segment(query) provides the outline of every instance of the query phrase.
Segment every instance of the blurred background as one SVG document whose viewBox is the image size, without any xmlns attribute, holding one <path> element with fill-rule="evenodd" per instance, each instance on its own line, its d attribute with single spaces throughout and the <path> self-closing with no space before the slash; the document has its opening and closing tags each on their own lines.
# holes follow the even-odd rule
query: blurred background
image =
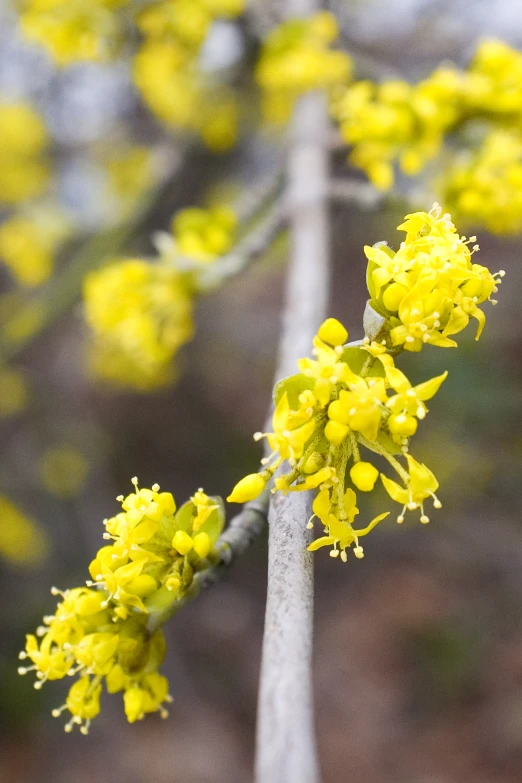
<svg viewBox="0 0 522 783">
<path fill-rule="evenodd" d="M 63 701 L 67 683 L 50 683 L 39 693 L 15 673 L 24 638 L 55 605 L 48 589 L 84 583 L 89 561 L 101 543 L 102 519 L 117 512 L 116 495 L 130 491 L 130 477 L 137 474 L 143 487 L 157 482 L 182 502 L 200 485 L 209 493 L 225 495 L 238 478 L 256 468 L 260 454 L 250 435 L 263 426 L 272 385 L 284 283 L 285 239 L 261 261 L 196 303 L 196 337 L 178 356 L 176 383 L 144 393 L 112 386 L 89 371 L 89 337 L 80 297 L 83 276 L 111 255 L 151 255 L 151 233 L 166 229 L 176 209 L 234 199 L 279 159 L 278 136 L 257 132 L 252 119 L 243 118 L 238 146 L 219 155 L 198 142 L 168 131 L 145 110 L 134 90 L 124 56 L 109 64 L 89 63 L 58 70 L 47 53 L 21 36 L 12 7 L 0 2 L 0 103 L 29 101 L 43 120 L 49 141 L 46 161 L 32 161 L 24 182 L 51 181 L 43 200 L 22 191 L 14 205 L 2 205 L 0 218 L 35 218 L 61 240 L 53 262 L 42 258 L 35 278 L 32 263 L 1 264 L 0 351 L 0 583 L 0 781 L 7 783 L 85 783 L 94 779 L 120 783 L 242 783 L 251 779 L 266 575 L 266 539 L 262 537 L 219 585 L 180 612 L 167 626 L 168 653 L 163 668 L 175 699 L 168 722 L 153 716 L 129 727 L 119 697 L 107 697 L 89 736 L 67 735 L 49 712 Z M 430 525 L 384 523 L 366 544 L 366 559 L 343 566 L 321 551 L 316 557 L 315 697 L 320 754 L 325 783 L 477 783 L 522 781 L 522 527 L 520 509 L 522 332 L 520 238 L 499 239 L 480 232 L 480 263 L 507 272 L 496 309 L 486 306 L 488 324 L 478 345 L 471 329 L 461 336 L 459 351 L 427 350 L 402 362 L 415 383 L 449 369 L 449 375 L 417 436 L 415 456 L 429 465 L 440 481 L 443 506 Z M 464 65 L 481 35 L 494 35 L 522 48 L 522 10 L 508 0 L 357 0 L 331 4 L 342 21 L 345 44 L 362 57 L 376 57 L 414 81 L 445 59 Z M 352 339 L 360 339 L 366 290 L 363 246 L 383 239 L 396 246 L 404 205 L 389 203 L 369 212 L 344 204 L 331 205 L 334 281 L 330 313 L 348 326 Z M 221 22 L 205 43 L 208 70 L 229 68 L 253 46 L 233 22 Z M 252 3 L 252 19 L 263 28 L 270 16 L 270 2 Z M 337 175 L 348 175 L 344 151 L 334 156 Z M 378 513 L 387 501 L 383 493 L 362 514 Z M 1 155 L 0 185 L 12 160 Z M 254 88 L 236 78 L 247 98 Z"/>
</svg>

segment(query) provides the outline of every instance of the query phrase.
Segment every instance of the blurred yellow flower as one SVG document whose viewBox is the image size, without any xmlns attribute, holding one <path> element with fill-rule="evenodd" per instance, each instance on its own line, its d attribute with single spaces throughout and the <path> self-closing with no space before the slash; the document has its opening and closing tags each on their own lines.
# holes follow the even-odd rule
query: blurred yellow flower
<svg viewBox="0 0 522 783">
<path fill-rule="evenodd" d="M 338 34 L 337 23 L 334 16 L 328 12 L 322 12 L 307 19 L 292 19 L 281 24 L 268 35 L 264 42 L 256 70 L 256 78 L 263 91 L 264 114 L 270 122 L 283 122 L 287 120 L 296 99 L 299 95 L 312 89 L 331 88 L 345 84 L 349 81 L 352 68 L 351 59 L 346 53 L 330 49 Z"/>
<path fill-rule="evenodd" d="M 522 137 L 508 130 L 496 130 L 487 135 L 482 145 L 474 152 L 465 154 L 457 159 L 441 180 L 440 187 L 444 204 L 458 215 L 461 220 L 473 225 L 483 225 L 491 232 L 501 234 L 519 233 L 522 229 Z"/>
<path fill-rule="evenodd" d="M 48 143 L 48 136 L 42 120 L 30 105 L 23 103 L 0 103 L 0 204 L 15 204 L 34 197 L 41 194 L 47 185 L 49 177 L 49 168 L 45 153 Z"/>
<path fill-rule="evenodd" d="M 20 19 L 23 32 L 31 40 L 45 47 L 60 66 L 79 60 L 103 61 L 112 58 L 120 45 L 123 28 L 123 18 L 114 13 L 115 10 L 127 4 L 127 0 L 25 0 Z"/>
<path fill-rule="evenodd" d="M 47 553 L 48 545 L 46 537 L 38 525 L 31 519 L 24 514 L 6 496 L 0 496 L 0 554 L 14 563 L 20 565 L 33 565 L 42 561 Z"/>
<path fill-rule="evenodd" d="M 2 368 L 0 371 L 0 416 L 9 416 L 17 413 L 23 410 L 27 405 L 29 394 L 28 386 L 23 374 L 18 370 L 10 368 Z"/>
<path fill-rule="evenodd" d="M 123 259 L 88 275 L 84 282 L 84 295 L 85 315 L 105 358 L 120 354 L 124 359 L 122 363 L 118 359 L 105 376 L 111 380 L 120 368 L 124 370 L 123 383 L 142 388 L 145 378 L 170 377 L 172 361 L 178 349 L 192 337 L 192 297 L 179 273 L 174 267 L 137 259 Z M 97 361 L 94 366 L 100 370 L 104 370 L 104 362 Z M 135 367 L 136 383 L 132 383 Z"/>
<path fill-rule="evenodd" d="M 82 452 L 72 446 L 64 445 L 47 449 L 38 461 L 39 473 L 42 483 L 50 494 L 63 498 L 68 498 L 78 494 L 82 490 L 89 468 L 89 464 Z"/>
<path fill-rule="evenodd" d="M 0 259 L 8 268 L 17 281 L 22 285 L 31 287 L 40 285 L 49 279 L 53 271 L 55 254 L 60 245 L 68 235 L 69 229 L 64 218 L 55 211 L 42 208 L 31 213 L 14 215 L 0 224 Z"/>
</svg>

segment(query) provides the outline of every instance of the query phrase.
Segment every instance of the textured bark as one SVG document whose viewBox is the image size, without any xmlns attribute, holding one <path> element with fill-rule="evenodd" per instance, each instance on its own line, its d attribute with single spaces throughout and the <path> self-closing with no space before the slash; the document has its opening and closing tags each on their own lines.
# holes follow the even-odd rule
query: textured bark
<svg viewBox="0 0 522 783">
<path fill-rule="evenodd" d="M 311 493 L 292 493 L 286 496 L 276 495 L 271 502 L 269 513 L 269 555 L 267 600 L 259 698 L 256 764 L 256 783 L 316 783 L 319 777 L 314 728 L 311 668 L 313 625 L 313 559 L 307 548 L 311 538 L 305 524 L 311 515 Z M 309 354 L 313 337 L 326 313 L 328 290 L 328 228 L 327 207 L 328 185 L 328 121 L 325 95 L 311 92 L 300 99 L 294 113 L 288 157 L 288 211 L 291 247 L 285 307 L 276 380 L 296 372 L 296 359 Z M 288 13 L 304 14 L 317 10 L 315 2 L 297 2 L 288 3 Z"/>
</svg>

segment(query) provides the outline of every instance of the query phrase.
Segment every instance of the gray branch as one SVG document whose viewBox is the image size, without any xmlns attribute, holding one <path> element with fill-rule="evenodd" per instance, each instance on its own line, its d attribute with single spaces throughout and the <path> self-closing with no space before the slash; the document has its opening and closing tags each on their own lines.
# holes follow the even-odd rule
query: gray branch
<svg viewBox="0 0 522 783">
<path fill-rule="evenodd" d="M 311 493 L 292 493 L 287 496 L 277 495 L 269 509 L 269 554 L 267 600 L 258 708 L 256 767 L 256 783 L 317 783 L 319 776 L 314 727 L 311 667 L 313 627 L 313 561 L 307 547 L 311 539 L 305 524 L 311 515 Z M 329 131 L 326 99 L 322 93 L 310 93 L 299 100 L 294 113 L 288 157 L 289 189 L 287 203 L 291 248 L 285 307 L 276 380 L 296 372 L 296 359 L 309 354 L 312 339 L 326 312 L 328 292 L 329 263 L 327 203 L 328 195 L 328 159 Z M 287 14 L 306 15 L 317 10 L 320 3 L 311 0 L 287 0 Z"/>
<path fill-rule="evenodd" d="M 269 210 L 235 247 L 226 255 L 203 270 L 198 277 L 198 289 L 202 292 L 208 291 L 220 285 L 224 280 L 237 274 L 266 253 L 283 229 L 285 214 L 284 206 L 281 200 L 275 202 Z"/>
</svg>

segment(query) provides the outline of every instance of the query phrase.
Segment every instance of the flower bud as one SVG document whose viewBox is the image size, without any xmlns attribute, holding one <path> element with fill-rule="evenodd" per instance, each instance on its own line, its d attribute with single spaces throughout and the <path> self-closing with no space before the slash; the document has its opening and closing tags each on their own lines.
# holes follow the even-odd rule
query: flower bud
<svg viewBox="0 0 522 783">
<path fill-rule="evenodd" d="M 328 343 L 329 345 L 336 346 L 344 344 L 348 338 L 348 332 L 342 324 L 337 319 L 329 318 L 323 322 L 318 331 L 318 337 L 324 342 Z"/>
<path fill-rule="evenodd" d="M 396 415 L 392 414 L 388 419 L 388 426 L 391 433 L 395 435 L 406 437 L 410 437 L 415 434 L 418 424 L 416 417 L 406 415 L 401 413 Z"/>
<path fill-rule="evenodd" d="M 188 554 L 193 547 L 193 540 L 185 531 L 179 530 L 175 534 L 172 541 L 172 546 L 180 555 L 184 555 Z"/>
<path fill-rule="evenodd" d="M 212 547 L 211 541 L 209 535 L 205 532 L 201 532 L 196 535 L 193 540 L 193 545 L 195 553 L 201 558 L 206 558 L 208 555 Z"/>
<path fill-rule="evenodd" d="M 156 581 L 152 576 L 145 574 L 141 574 L 132 580 L 126 586 L 126 590 L 133 594 L 137 595 L 141 598 L 145 598 L 155 592 L 158 586 Z"/>
<path fill-rule="evenodd" d="M 347 425 L 331 420 L 326 425 L 324 432 L 325 436 L 330 443 L 337 446 L 340 445 L 347 435 L 349 431 L 349 427 Z"/>
<path fill-rule="evenodd" d="M 408 291 L 406 287 L 397 283 L 393 283 L 385 289 L 382 295 L 382 300 L 384 305 L 389 311 L 394 312 L 398 310 L 402 300 Z"/>
<path fill-rule="evenodd" d="M 350 471 L 350 477 L 353 483 L 359 490 L 367 492 L 372 491 L 374 487 L 379 474 L 378 470 L 369 462 L 360 461 L 353 465 Z"/>
<path fill-rule="evenodd" d="M 246 476 L 237 483 L 230 494 L 227 498 L 227 502 L 240 503 L 245 503 L 258 497 L 265 487 L 265 480 L 261 474 L 257 473 L 253 473 Z"/>
</svg>

